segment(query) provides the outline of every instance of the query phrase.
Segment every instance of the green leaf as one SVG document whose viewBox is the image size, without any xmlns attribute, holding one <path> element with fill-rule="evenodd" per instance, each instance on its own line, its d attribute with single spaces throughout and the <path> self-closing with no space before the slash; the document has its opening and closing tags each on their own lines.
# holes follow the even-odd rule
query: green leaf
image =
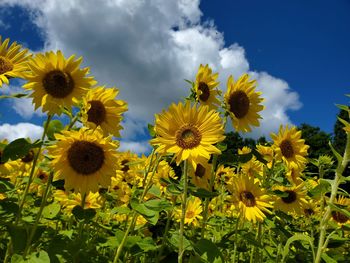
<svg viewBox="0 0 350 263">
<path fill-rule="evenodd" d="M 148 124 L 148 127 L 147 125 L 149 133 L 151 137 L 155 137 L 156 135 L 155 131 L 154 130 L 154 125 L 150 124 Z"/>
<path fill-rule="evenodd" d="M 324 251 L 321 256 L 322 259 L 327 263 L 337 263 L 337 261 L 328 256 Z"/>
<path fill-rule="evenodd" d="M 8 225 L 7 228 L 12 240 L 12 241 L 14 252 L 19 252 L 23 251 L 26 245 L 27 239 L 27 232 L 26 228 L 22 226 Z"/>
<path fill-rule="evenodd" d="M 335 106 L 342 110 L 347 111 L 349 111 L 349 106 L 345 105 L 338 104 L 334 104 L 337 105 Z"/>
<path fill-rule="evenodd" d="M 342 157 L 335 149 L 331 143 L 330 141 L 329 144 L 329 145 L 334 155 L 337 159 L 338 163 L 342 163 L 343 158 Z"/>
<path fill-rule="evenodd" d="M 13 189 L 14 189 L 14 185 L 10 182 L 9 183 L 8 179 L 2 178 L 0 178 L 0 193 L 4 193 Z"/>
<path fill-rule="evenodd" d="M 141 215 L 149 222 L 154 225 L 156 224 L 159 218 L 159 213 L 156 211 L 154 211 L 146 207 L 145 204 L 140 204 L 138 200 L 139 199 L 134 198 L 132 200 L 131 198 L 130 204 L 133 210 L 134 210 Z"/>
<path fill-rule="evenodd" d="M 251 152 L 250 153 L 244 154 L 242 154 L 238 155 L 238 162 L 241 163 L 246 163 L 252 159 L 253 155 Z"/>
<path fill-rule="evenodd" d="M 274 190 L 273 192 L 276 196 L 281 197 L 287 197 L 290 195 L 288 193 L 278 190 Z"/>
<path fill-rule="evenodd" d="M 6 95 L 2 95 L 1 94 L 0 99 L 11 98 L 20 98 L 25 97 L 29 94 L 21 93 L 14 93 L 16 94 Z"/>
<path fill-rule="evenodd" d="M 44 207 L 42 214 L 44 218 L 51 219 L 55 218 L 60 211 L 61 207 L 58 203 L 53 203 Z"/>
<path fill-rule="evenodd" d="M 161 196 L 161 192 L 159 187 L 155 185 L 151 185 L 153 186 L 148 190 L 148 193 L 153 195 L 157 197 L 160 197 Z"/>
<path fill-rule="evenodd" d="M 79 220 L 85 220 L 87 221 L 92 219 L 96 214 L 96 213 L 95 209 L 90 208 L 86 209 L 84 209 L 79 205 L 78 205 L 73 208 L 72 212 L 78 221 Z"/>
<path fill-rule="evenodd" d="M 60 132 L 64 127 L 61 121 L 59 120 L 51 120 L 48 126 L 47 131 L 47 137 L 51 140 L 55 140 L 55 138 L 54 134 Z M 45 126 L 45 123 L 44 124 Z"/>
<path fill-rule="evenodd" d="M 39 141 L 37 141 L 33 143 L 29 143 L 26 139 L 22 138 L 20 138 L 13 141 L 7 145 L 4 149 L 2 154 L 1 161 L 4 162 L 8 161 L 9 159 L 14 160 L 16 160 L 26 155 L 32 148 L 36 148 L 40 147 L 42 143 Z"/>
<path fill-rule="evenodd" d="M 310 245 L 312 250 L 314 249 L 313 245 L 314 239 L 309 236 L 305 235 L 306 234 L 302 234 L 296 233 L 298 234 L 295 234 L 287 240 L 286 245 L 284 247 L 282 257 L 282 262 L 284 262 L 286 257 L 287 256 L 289 252 L 289 248 L 292 242 L 299 240 L 305 241 L 309 242 Z"/>
<path fill-rule="evenodd" d="M 202 198 L 210 198 L 218 196 L 220 194 L 217 192 L 212 192 L 202 188 L 193 188 L 195 189 L 190 189 L 191 194 L 194 196 Z"/>
<path fill-rule="evenodd" d="M 200 256 L 204 263 L 205 262 L 212 263 L 210 262 L 220 263 L 224 262 L 224 259 L 220 251 L 216 245 L 211 241 L 206 239 L 201 239 L 194 245 L 193 246 L 195 252 Z"/>
<path fill-rule="evenodd" d="M 170 244 L 176 248 L 178 248 L 179 240 L 179 233 L 177 232 L 173 232 L 172 231 L 171 236 L 169 240 Z M 183 238 L 184 248 L 186 250 L 192 250 L 192 246 L 189 240 L 184 236 Z"/>
<path fill-rule="evenodd" d="M 216 146 L 219 150 L 223 152 L 224 151 L 227 149 L 227 144 L 226 144 L 222 142 L 218 143 Z"/>
<path fill-rule="evenodd" d="M 6 199 L 0 201 L 0 212 L 4 211 L 5 212 L 9 214 L 17 214 L 19 209 L 18 203 L 13 201 Z"/>
<path fill-rule="evenodd" d="M 147 208 L 151 210 L 160 212 L 160 211 L 164 210 L 168 210 L 172 208 L 172 204 L 167 201 L 163 199 L 153 199 L 145 202 L 144 204 Z"/>
<path fill-rule="evenodd" d="M 157 250 L 158 247 L 156 245 L 153 239 L 149 237 L 147 237 L 135 243 L 145 252 Z"/>
</svg>

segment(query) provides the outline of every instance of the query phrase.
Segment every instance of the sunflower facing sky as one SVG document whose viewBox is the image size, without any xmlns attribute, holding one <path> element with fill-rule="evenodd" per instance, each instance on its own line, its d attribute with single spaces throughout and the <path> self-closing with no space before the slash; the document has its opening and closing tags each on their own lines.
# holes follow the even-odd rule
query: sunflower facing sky
<svg viewBox="0 0 350 263">
<path fill-rule="evenodd" d="M 100 185 L 107 188 L 111 183 L 111 177 L 115 175 L 116 168 L 118 159 L 116 149 L 118 145 L 116 141 L 112 142 L 110 137 L 103 137 L 101 133 L 97 131 L 93 132 L 84 128 L 78 131 L 62 131 L 62 134 L 54 134 L 58 142 L 49 148 L 49 155 L 54 158 L 51 163 L 52 167 L 56 171 L 59 178 L 65 180 L 65 189 L 74 189 L 75 192 L 88 193 L 89 191 L 94 192 L 98 191 Z"/>
<path fill-rule="evenodd" d="M 307 156 L 307 151 L 309 147 L 308 145 L 305 145 L 305 140 L 301 138 L 301 131 L 298 131 L 296 127 L 289 128 L 287 124 L 284 130 L 282 124 L 277 135 L 272 132 L 271 137 L 274 142 L 273 146 L 272 146 L 275 152 L 276 156 L 276 160 L 282 160 L 286 164 L 288 168 L 293 168 L 293 167 L 302 169 L 307 161 L 305 157 Z"/>
<path fill-rule="evenodd" d="M 8 47 L 10 39 L 8 38 L 2 41 L 0 34 L 0 88 L 4 83 L 9 85 L 9 79 L 18 77 L 23 79 L 24 73 L 27 69 L 26 64 L 29 56 L 27 55 L 28 51 L 27 49 L 21 50 L 21 46 L 14 42 Z"/>
<path fill-rule="evenodd" d="M 119 100 L 115 100 L 115 98 L 118 94 L 119 90 L 115 88 L 96 87 L 96 88 L 90 90 L 87 94 L 83 99 L 82 121 L 84 125 L 90 128 L 95 128 L 99 126 L 102 130 L 105 136 L 111 134 L 115 136 L 120 137 L 119 131 L 123 128 L 120 124 L 122 119 L 122 115 L 127 109 L 127 105 L 125 101 Z"/>
<path fill-rule="evenodd" d="M 89 72 L 89 68 L 80 69 L 79 67 L 82 61 L 82 57 L 76 60 L 74 54 L 66 60 L 61 51 L 57 51 L 57 53 L 51 51 L 44 54 L 38 54 L 27 63 L 31 71 L 25 76 L 28 81 L 23 87 L 26 89 L 32 90 L 31 96 L 36 109 L 42 106 L 42 111 L 51 114 L 61 114 L 61 107 L 67 107 L 69 110 L 73 104 L 83 97 L 91 86 L 97 84 L 93 77 L 86 77 Z"/>
<path fill-rule="evenodd" d="M 194 87 L 196 94 L 196 99 L 203 105 L 208 105 L 211 109 L 215 108 L 215 109 L 220 105 L 220 101 L 216 98 L 219 94 L 219 90 L 217 88 L 220 82 L 216 81 L 218 77 L 218 73 L 213 74 L 211 68 L 207 65 L 204 66 L 201 64 L 197 73 Z"/>
<path fill-rule="evenodd" d="M 261 92 L 255 92 L 256 84 L 256 80 L 249 80 L 249 74 L 244 74 L 235 82 L 232 75 L 228 78 L 227 86 L 227 90 L 224 96 L 225 102 L 227 109 L 232 121 L 233 126 L 237 132 L 243 131 L 244 132 L 251 132 L 251 126 L 260 126 L 259 120 L 262 117 L 257 113 L 264 109 L 264 106 L 260 103 L 264 100 L 260 96 Z"/>
<path fill-rule="evenodd" d="M 164 111 L 160 114 L 156 114 L 155 125 L 154 129 L 157 137 L 151 140 L 151 144 L 157 145 L 156 152 L 163 153 L 175 153 L 177 166 L 182 161 L 189 160 L 195 170 L 198 162 L 199 163 L 210 159 L 210 154 L 221 154 L 220 150 L 213 145 L 225 139 L 224 128 L 222 122 L 218 113 L 213 110 L 210 110 L 208 106 L 192 106 L 188 100 L 186 104 L 180 103 L 177 105 L 173 103 L 169 108 L 168 111 Z"/>
<path fill-rule="evenodd" d="M 263 221 L 266 216 L 265 216 L 264 212 L 269 213 L 271 211 L 267 208 L 272 208 L 271 199 L 269 195 L 265 193 L 264 189 L 260 186 L 258 181 L 252 177 L 241 175 L 236 178 L 237 179 L 232 181 L 233 185 L 232 190 L 232 200 L 237 209 L 243 218 L 249 221 L 255 222 L 258 221 Z"/>
</svg>

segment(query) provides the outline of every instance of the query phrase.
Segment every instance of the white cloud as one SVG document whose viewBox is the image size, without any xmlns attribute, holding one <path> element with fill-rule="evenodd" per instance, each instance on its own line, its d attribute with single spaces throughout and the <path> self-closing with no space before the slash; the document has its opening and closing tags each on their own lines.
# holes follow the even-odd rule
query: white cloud
<svg viewBox="0 0 350 263">
<path fill-rule="evenodd" d="M 0 139 L 7 139 L 8 141 L 12 141 L 19 138 L 30 138 L 33 140 L 41 138 L 43 131 L 43 127 L 39 126 L 29 123 L 18 123 L 13 125 L 6 123 L 0 125 Z"/>
<path fill-rule="evenodd" d="M 224 35 L 217 30 L 213 21 L 202 22 L 199 1 L 186 0 L 172 1 L 155 0 L 151 1 L 127 0 L 116 0 L 100 1 L 97 8 L 95 0 L 54 0 L 50 1 L 34 0 L 3 0 L 2 4 L 19 4 L 31 10 L 34 21 L 43 31 L 46 38 L 45 49 L 62 49 L 67 57 L 73 53 L 84 56 L 84 63 L 89 66 L 101 85 L 120 87 L 120 97 L 129 103 L 128 118 L 125 122 L 124 134 L 129 140 L 145 133 L 146 122 L 153 122 L 154 114 L 160 112 L 162 108 L 167 108 L 170 103 L 178 101 L 189 93 L 189 86 L 182 79 L 193 79 L 200 63 L 208 64 L 220 73 L 221 89 L 225 91 L 227 77 L 232 73 L 236 80 L 240 74 L 250 71 L 244 48 L 235 43 L 225 45 Z M 255 132 L 253 136 L 267 135 L 282 123 L 291 122 L 286 111 L 299 109 L 300 105 L 297 93 L 291 91 L 287 83 L 266 73 L 251 73 L 259 81 L 259 87 L 264 93 L 266 109 L 263 115 L 265 119 L 261 124 L 261 128 Z"/>
<path fill-rule="evenodd" d="M 120 144 L 120 146 L 118 150 L 122 152 L 126 151 L 130 151 L 138 154 L 149 153 L 151 149 L 151 147 L 148 142 L 149 141 L 121 141 Z"/>
<path fill-rule="evenodd" d="M 23 119 L 28 120 L 32 118 L 35 115 L 39 117 L 45 116 L 47 115 L 42 112 L 41 108 L 34 110 L 34 106 L 31 98 L 25 98 L 23 97 L 19 99 L 16 98 L 10 99 L 10 104 L 13 110 L 23 118 Z M 6 94 L 10 95 L 18 93 L 27 94 L 28 92 L 22 88 L 18 86 L 10 86 L 4 85 L 1 89 L 2 94 Z"/>
</svg>

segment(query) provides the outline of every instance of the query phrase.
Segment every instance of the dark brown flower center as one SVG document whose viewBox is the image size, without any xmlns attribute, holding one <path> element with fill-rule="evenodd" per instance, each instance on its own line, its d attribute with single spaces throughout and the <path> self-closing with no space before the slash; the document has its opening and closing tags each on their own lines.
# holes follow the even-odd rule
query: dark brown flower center
<svg viewBox="0 0 350 263">
<path fill-rule="evenodd" d="M 74 87 L 74 81 L 70 74 L 59 70 L 53 70 L 46 74 L 42 80 L 43 86 L 46 92 L 50 95 L 55 98 L 64 98 L 66 97 L 73 91 Z"/>
<path fill-rule="evenodd" d="M 289 139 L 288 141 L 287 139 L 281 142 L 280 147 L 282 154 L 285 158 L 292 158 L 294 155 L 294 151 L 292 143 L 291 143 Z"/>
<path fill-rule="evenodd" d="M 230 97 L 228 101 L 229 106 L 230 108 L 230 112 L 232 112 L 235 116 L 235 117 L 239 119 L 244 118 L 247 114 L 249 110 L 250 105 L 250 101 L 246 93 L 242 91 L 235 91 Z"/>
<path fill-rule="evenodd" d="M 103 149 L 99 146 L 94 143 L 86 141 L 75 141 L 70 147 L 68 151 L 68 161 L 71 167 L 78 173 L 84 175 L 89 175 L 94 173 L 101 169 L 103 165 L 105 158 Z"/>
<path fill-rule="evenodd" d="M 304 211 L 305 215 L 310 216 L 312 216 L 314 214 L 314 210 L 311 208 L 305 208 Z"/>
<path fill-rule="evenodd" d="M 297 199 L 297 193 L 294 191 L 290 190 L 287 190 L 283 192 L 289 195 L 285 197 L 281 197 L 282 201 L 285 203 L 290 204 L 296 201 Z"/>
<path fill-rule="evenodd" d="M 12 70 L 14 69 L 12 68 L 14 68 L 12 63 L 6 58 L 2 56 L 0 56 L 0 75 L 1 75 Z"/>
<path fill-rule="evenodd" d="M 254 196 L 251 192 L 247 191 L 242 191 L 239 196 L 241 202 L 242 202 L 248 207 L 252 207 L 256 205 L 255 197 Z"/>
<path fill-rule="evenodd" d="M 38 177 L 41 181 L 46 182 L 48 178 L 48 174 L 46 172 L 42 171 L 41 170 L 38 176 Z"/>
<path fill-rule="evenodd" d="M 125 173 L 129 171 L 130 169 L 130 167 L 126 164 L 130 161 L 128 160 L 124 160 L 120 163 L 124 166 L 123 167 L 121 170 Z"/>
<path fill-rule="evenodd" d="M 199 99 L 202 101 L 206 102 L 208 99 L 210 95 L 210 91 L 208 85 L 206 83 L 202 82 L 200 82 L 198 86 L 198 89 L 202 92 L 200 96 L 199 94 Z"/>
<path fill-rule="evenodd" d="M 198 128 L 190 124 L 188 124 L 181 127 L 181 128 L 177 130 L 175 135 L 176 139 L 176 142 L 178 146 L 184 149 L 191 149 L 199 145 L 202 137 Z"/>
<path fill-rule="evenodd" d="M 31 150 L 21 159 L 22 162 L 27 163 L 31 162 L 34 158 L 34 152 L 35 151 Z"/>
<path fill-rule="evenodd" d="M 91 100 L 93 101 L 89 101 L 89 103 L 91 106 L 87 113 L 88 115 L 88 121 L 91 122 L 95 123 L 96 125 L 100 125 L 105 119 L 106 115 L 106 111 L 105 107 L 101 101 L 97 100 Z"/>
<path fill-rule="evenodd" d="M 204 168 L 201 164 L 197 164 L 197 167 L 195 172 L 195 176 L 202 178 L 205 174 L 206 171 L 205 166 Z"/>
<path fill-rule="evenodd" d="M 348 217 L 345 215 L 341 213 L 336 211 L 332 211 L 332 218 L 337 222 L 343 224 L 347 222 L 348 221 Z"/>
</svg>

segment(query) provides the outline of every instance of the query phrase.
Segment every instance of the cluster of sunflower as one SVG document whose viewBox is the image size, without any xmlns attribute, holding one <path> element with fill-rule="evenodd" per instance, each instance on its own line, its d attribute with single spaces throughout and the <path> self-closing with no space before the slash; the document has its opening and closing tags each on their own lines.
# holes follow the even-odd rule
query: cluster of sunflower
<svg viewBox="0 0 350 263">
<path fill-rule="evenodd" d="M 39 222 L 46 223 L 57 232 L 69 230 L 72 214 L 79 219 L 77 206 L 86 211 L 97 211 L 95 218 L 101 232 L 93 232 L 107 240 L 98 250 L 110 260 L 113 253 L 115 262 L 136 260 L 140 253 L 133 246 L 143 249 L 143 261 L 155 262 L 146 255 L 155 256 L 156 263 L 167 259 L 176 251 L 179 262 L 201 258 L 202 262 L 211 262 L 202 252 L 201 242 L 211 242 L 215 251 L 221 248 L 217 262 L 244 260 L 245 252 L 236 254 L 243 231 L 259 232 L 253 246 L 265 244 L 261 237 L 262 227 L 271 231 L 284 218 L 291 219 L 301 229 L 305 222 L 300 219 L 307 217 L 310 223 L 321 221 L 327 202 L 340 206 L 342 210 L 332 210 L 329 217 L 342 228 L 344 237 L 349 237 L 347 230 L 349 219 L 345 211 L 349 211 L 350 203 L 347 193 L 339 194 L 337 198 L 325 196 L 324 182 L 306 173 L 308 148 L 297 127 L 281 126 L 277 134 L 271 134 L 272 142 L 239 149 L 230 163 L 220 163 L 218 157 L 225 149 L 224 141 L 227 121 L 229 117 L 235 131 L 245 133 L 260 125 L 260 112 L 264 109 L 262 94 L 256 90 L 257 83 L 245 73 L 236 80 L 229 75 L 225 94 L 219 88 L 218 73 L 214 73 L 208 65 L 200 65 L 194 81 L 187 81 L 191 84 L 190 95 L 182 102 L 171 104 L 167 110 L 155 115 L 155 124 L 150 128 L 152 151 L 148 156 L 118 151 L 122 117 L 127 110 L 127 103 L 117 99 L 119 89 L 97 85 L 97 81 L 89 73 L 89 68 L 81 68 L 82 58 L 65 58 L 61 51 L 31 54 L 15 42 L 10 45 L 10 39 L 0 40 L 0 87 L 14 77 L 26 80 L 23 86 L 27 97 L 31 97 L 35 109 L 41 108 L 47 115 L 42 140 L 34 143 L 27 140 L 28 149 L 10 158 L 0 159 L 0 180 L 5 187 L 0 188 L 0 208 L 17 197 L 18 209 L 11 217 L 3 217 L 4 224 L 10 229 L 17 228 L 28 221 L 26 210 L 35 205 L 35 198 L 41 200 L 34 225 L 31 225 L 26 243 L 23 248 L 16 248 L 13 232 L 5 233 L 1 242 L 8 241 L 4 258 L 5 263 L 15 253 L 22 253 L 26 258 L 34 249 L 32 242 Z M 76 220 L 77 240 L 83 240 L 82 228 L 92 231 L 96 225 Z M 42 214 L 46 207 L 56 207 L 55 215 L 48 218 L 66 221 L 59 224 L 45 221 Z M 330 170 L 334 162 L 331 157 L 324 156 L 319 158 L 317 166 Z M 0 143 L 0 157 L 5 156 L 14 143 L 5 140 Z M 52 125 L 63 115 L 70 121 L 65 127 Z M 278 262 L 281 256 L 276 241 L 276 250 L 267 255 Z M 259 254 L 253 249 L 250 253 L 250 259 L 259 259 Z M 274 231 L 269 239 L 281 240 Z M 234 246 L 224 244 L 226 239 L 232 240 Z M 350 125 L 344 121 L 345 130 L 348 134 Z M 32 201 L 28 200 L 28 195 L 35 196 Z M 117 239 L 111 242 L 116 231 Z M 51 259 L 57 255 L 49 253 Z"/>
</svg>

